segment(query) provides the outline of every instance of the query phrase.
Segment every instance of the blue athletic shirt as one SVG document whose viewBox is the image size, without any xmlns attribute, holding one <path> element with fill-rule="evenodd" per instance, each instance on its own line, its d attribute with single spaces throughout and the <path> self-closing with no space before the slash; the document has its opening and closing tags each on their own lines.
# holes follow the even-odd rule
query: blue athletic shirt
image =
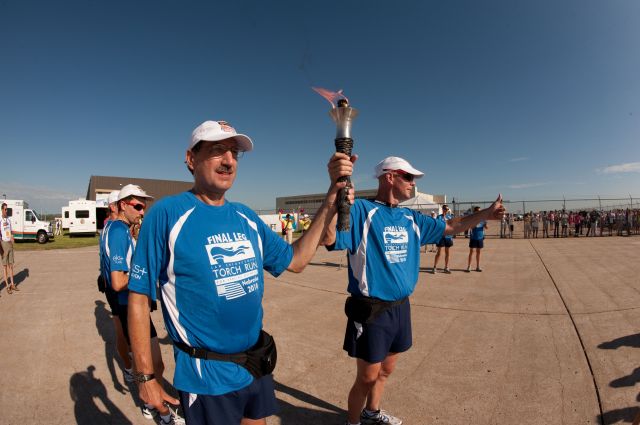
<svg viewBox="0 0 640 425">
<path fill-rule="evenodd" d="M 108 220 L 105 224 L 100 236 L 99 245 L 100 272 L 105 278 L 105 265 L 108 260 L 106 255 L 105 244 L 106 237 L 109 227 L 113 220 Z"/>
<path fill-rule="evenodd" d="M 473 240 L 483 240 L 484 238 L 484 227 L 486 223 L 485 221 L 482 221 L 479 223 L 473 228 L 472 229 L 470 238 Z"/>
<path fill-rule="evenodd" d="M 104 272 L 107 285 L 112 288 L 111 275 L 111 271 L 118 271 L 129 272 L 131 261 L 135 247 L 135 243 L 131 235 L 128 224 L 120 220 L 113 220 L 106 231 L 104 242 L 105 256 Z M 117 292 L 119 305 L 128 305 L 128 289 L 126 288 Z"/>
<path fill-rule="evenodd" d="M 400 300 L 412 294 L 418 279 L 420 256 L 420 246 L 439 241 L 444 234 L 445 222 L 424 215 L 417 211 L 406 208 L 392 208 L 380 203 L 362 199 L 357 199 L 350 209 L 351 227 L 349 231 L 337 231 L 335 245 L 329 249 L 348 250 L 349 277 L 348 292 L 356 296 L 373 297 L 388 301 Z"/>
<path fill-rule="evenodd" d="M 450 214 L 446 214 L 446 216 L 443 216 L 443 214 L 441 214 L 437 216 L 437 220 L 439 220 L 445 223 L 445 226 L 447 221 L 452 219 L 454 217 Z M 450 240 L 453 238 L 453 235 L 447 235 L 445 236 L 443 235 L 444 238 Z"/>
<path fill-rule="evenodd" d="M 140 232 L 129 281 L 129 289 L 156 299 L 156 286 L 159 282 L 163 315 L 168 333 L 174 341 L 220 353 L 238 353 L 246 350 L 256 343 L 262 326 L 264 281 L 264 269 L 276 277 L 287 268 L 293 257 L 293 248 L 284 241 L 250 209 L 242 204 L 227 202 L 221 206 L 206 205 L 189 191 L 158 201 L 146 216 Z M 241 389 L 251 384 L 253 378 L 246 369 L 232 362 L 197 359 L 174 347 L 176 365 L 173 385 L 177 389 L 195 394 L 218 395 Z"/>
<path fill-rule="evenodd" d="M 109 227 L 114 220 L 107 220 L 100 236 L 99 253 L 100 251 L 100 273 L 105 280 L 105 291 L 113 292 L 113 289 L 111 289 L 111 273 L 109 273 L 109 277 L 107 277 L 107 263 L 109 262 L 109 258 L 107 255 L 107 249 L 105 243 L 109 231 Z"/>
</svg>

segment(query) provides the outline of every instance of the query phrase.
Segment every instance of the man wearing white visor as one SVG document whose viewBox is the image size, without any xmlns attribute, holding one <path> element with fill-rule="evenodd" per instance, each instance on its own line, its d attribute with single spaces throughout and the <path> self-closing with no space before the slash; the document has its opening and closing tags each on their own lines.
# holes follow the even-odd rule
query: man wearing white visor
<svg viewBox="0 0 640 425">
<path fill-rule="evenodd" d="M 118 213 L 117 218 L 110 223 L 105 238 L 105 251 L 107 258 L 105 274 L 107 278 L 107 284 L 118 293 L 118 316 L 122 324 L 123 332 L 127 343 L 131 346 L 131 340 L 128 328 L 128 310 L 129 284 L 131 277 L 135 271 L 131 262 L 135 248 L 135 243 L 130 230 L 131 226 L 139 224 L 146 210 L 147 202 L 153 198 L 144 191 L 139 185 L 127 184 L 119 191 L 116 204 Z M 162 377 L 164 367 L 156 330 L 148 315 L 147 317 L 147 336 L 150 340 L 150 351 L 152 355 L 152 367 L 159 382 L 163 382 Z M 165 409 L 161 414 L 160 424 L 174 424 L 183 423 L 182 418 L 177 417 L 174 412 L 169 412 Z M 142 415 L 148 419 L 152 419 L 159 413 L 152 404 L 144 404 L 142 408 Z"/>
<path fill-rule="evenodd" d="M 176 364 L 173 386 L 178 389 L 185 418 L 190 425 L 265 425 L 267 417 L 277 412 L 272 371 L 275 366 L 275 345 L 270 335 L 262 330 L 264 270 L 276 277 L 284 271 L 301 272 L 314 255 L 321 236 L 334 215 L 336 194 L 346 183 L 337 183 L 338 177 L 351 175 L 353 159 L 344 154 L 334 154 L 328 164 L 330 189 L 309 230 L 290 246 L 248 207 L 227 200 L 225 194 L 232 187 L 238 171 L 239 157 L 253 148 L 252 140 L 223 121 L 206 121 L 195 129 L 188 144 L 185 163 L 194 177 L 193 190 L 160 200 L 146 216 L 139 237 L 129 284 L 130 327 L 141 397 L 162 411 L 167 409 L 162 402 L 179 402 L 163 391 L 154 378 L 149 350 L 148 311 L 149 299 L 156 300 L 156 288 L 159 283 L 166 328 L 173 342 Z"/>
<path fill-rule="evenodd" d="M 411 198 L 416 179 L 425 175 L 400 157 L 388 157 L 375 166 L 375 176 L 378 180 L 378 190 L 375 200 L 357 199 L 350 209 L 351 227 L 349 231 L 336 231 L 335 226 L 330 227 L 322 243 L 330 250 L 348 250 L 349 274 L 348 291 L 350 295 L 345 306 L 348 318 L 343 347 L 350 357 L 356 358 L 357 366 L 356 378 L 348 397 L 348 424 L 402 424 L 402 420 L 380 409 L 382 394 L 387 379 L 394 370 L 399 354 L 409 349 L 412 344 L 410 306 L 408 298 L 413 292 L 418 279 L 421 245 L 436 243 L 443 235 L 458 233 L 473 227 L 484 220 L 501 218 L 505 214 L 500 195 L 489 208 L 472 215 L 452 219 L 446 222 L 424 215 L 417 211 L 397 206 L 402 202 Z"/>
<path fill-rule="evenodd" d="M 100 267 L 100 280 L 99 287 L 100 291 L 104 292 L 111 312 L 116 338 L 116 347 L 119 355 L 124 365 L 124 380 L 128 383 L 133 382 L 132 365 L 129 355 L 130 350 L 123 329 L 122 324 L 118 316 L 118 293 L 112 289 L 111 285 L 107 284 L 108 280 L 106 276 L 107 264 L 110 258 L 106 254 L 106 244 L 109 226 L 118 218 L 118 208 L 117 204 L 119 193 L 117 190 L 111 192 L 108 196 L 108 203 L 109 213 L 101 233 L 99 243 Z M 112 370 L 112 364 L 109 369 Z"/>
</svg>

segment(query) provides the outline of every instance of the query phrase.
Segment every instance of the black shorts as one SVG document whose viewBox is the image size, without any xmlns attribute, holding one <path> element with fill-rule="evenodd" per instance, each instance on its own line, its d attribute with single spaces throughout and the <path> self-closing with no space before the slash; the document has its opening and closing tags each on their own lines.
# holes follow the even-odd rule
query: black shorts
<svg viewBox="0 0 640 425">
<path fill-rule="evenodd" d="M 448 238 L 444 237 L 440 239 L 436 245 L 438 247 L 445 247 L 447 248 L 453 246 L 453 240 L 452 238 Z"/>
<path fill-rule="evenodd" d="M 273 379 L 273 375 L 266 375 L 258 379 L 254 379 L 252 383 L 246 387 L 239 390 L 220 395 L 202 395 L 179 391 L 180 400 L 186 421 L 190 425 L 219 425 L 240 424 L 243 417 L 255 420 L 265 418 L 278 412 Z"/>
<path fill-rule="evenodd" d="M 412 346 L 412 338 L 410 304 L 407 299 L 407 302 L 394 306 L 383 312 L 370 323 L 357 323 L 348 318 L 343 347 L 350 357 L 359 358 L 370 363 L 382 362 L 390 353 L 399 353 L 407 351 Z"/>
<path fill-rule="evenodd" d="M 118 308 L 118 294 L 109 286 L 111 285 L 106 285 L 105 290 L 105 295 L 109 306 L 111 310 L 112 316 L 118 316 L 119 313 Z"/>
<path fill-rule="evenodd" d="M 482 249 L 483 247 L 483 240 L 478 240 L 470 239 L 469 244 L 469 248 L 473 248 Z"/>
<path fill-rule="evenodd" d="M 128 328 L 128 305 L 122 305 L 118 304 L 118 316 L 121 322 L 125 338 L 128 344 L 131 345 L 130 340 Z M 150 338 L 157 337 L 157 333 L 154 325 L 150 317 Z"/>
</svg>

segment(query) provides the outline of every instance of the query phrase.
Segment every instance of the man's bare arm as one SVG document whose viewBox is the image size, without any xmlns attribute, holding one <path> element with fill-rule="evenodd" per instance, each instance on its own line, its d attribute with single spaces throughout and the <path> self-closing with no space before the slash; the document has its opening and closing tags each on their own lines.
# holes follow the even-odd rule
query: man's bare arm
<svg viewBox="0 0 640 425">
<path fill-rule="evenodd" d="M 454 235 L 465 231 L 475 226 L 482 221 L 493 220 L 501 220 L 505 213 L 505 209 L 502 203 L 502 197 L 500 194 L 494 203 L 489 207 L 476 213 L 462 217 L 457 217 L 447 221 L 447 223 L 444 234 L 447 235 Z"/>
<path fill-rule="evenodd" d="M 293 244 L 294 254 L 293 258 L 287 269 L 290 271 L 298 273 L 302 271 L 311 260 L 316 251 L 321 239 L 327 230 L 332 224 L 335 228 L 335 219 L 337 215 L 336 201 L 339 190 L 346 186 L 345 182 L 337 182 L 338 178 L 342 176 L 350 176 L 353 169 L 353 164 L 357 158 L 356 156 L 350 157 L 345 154 L 339 153 L 335 153 L 332 157 L 328 165 L 329 173 L 331 180 L 331 186 L 321 207 L 316 214 L 309 230 L 305 231 L 302 237 Z M 349 201 L 353 204 L 354 191 L 351 187 L 349 194 Z"/>
<path fill-rule="evenodd" d="M 123 290 L 127 288 L 128 284 L 128 274 L 123 271 L 111 271 L 111 285 L 113 290 L 118 292 Z"/>
<path fill-rule="evenodd" d="M 135 372 L 148 375 L 153 374 L 154 370 L 151 348 L 150 327 L 150 318 L 149 297 L 146 295 L 130 291 L 128 301 L 128 317 L 130 341 L 134 359 Z M 143 401 L 154 406 L 162 414 L 168 414 L 168 409 L 164 404 L 165 401 L 177 405 L 179 401 L 168 395 L 156 379 L 153 379 L 139 384 L 139 394 Z"/>
</svg>

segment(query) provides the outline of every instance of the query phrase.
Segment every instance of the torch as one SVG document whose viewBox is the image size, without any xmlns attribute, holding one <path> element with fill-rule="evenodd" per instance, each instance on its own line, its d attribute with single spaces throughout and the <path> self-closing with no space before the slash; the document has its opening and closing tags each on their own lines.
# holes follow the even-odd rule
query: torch
<svg viewBox="0 0 640 425">
<path fill-rule="evenodd" d="M 319 88 L 312 88 L 331 103 L 332 108 L 329 112 L 330 116 L 336 124 L 336 133 L 335 142 L 336 152 L 343 153 L 351 157 L 353 146 L 353 140 L 351 136 L 351 129 L 353 121 L 358 116 L 358 110 L 350 106 L 347 98 L 342 94 L 342 90 L 335 92 Z M 348 192 L 351 187 L 351 181 L 350 176 L 343 176 L 337 181 L 342 182 L 346 181 L 347 185 L 338 193 L 337 204 L 338 214 L 337 231 L 345 231 L 350 229 L 350 204 L 348 198 Z M 337 99 L 337 107 L 333 102 Z"/>
</svg>

